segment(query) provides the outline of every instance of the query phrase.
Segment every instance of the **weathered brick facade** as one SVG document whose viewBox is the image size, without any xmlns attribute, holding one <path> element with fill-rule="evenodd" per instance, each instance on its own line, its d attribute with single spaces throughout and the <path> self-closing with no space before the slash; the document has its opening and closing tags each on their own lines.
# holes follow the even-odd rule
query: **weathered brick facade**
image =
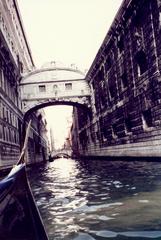
<svg viewBox="0 0 161 240">
<path fill-rule="evenodd" d="M 117 15 L 100 48 L 88 72 L 86 77 L 91 87 L 92 95 L 92 100 L 91 100 L 93 116 L 92 120 L 88 119 L 84 116 L 84 121 L 82 121 L 82 113 L 77 115 L 80 117 L 79 132 L 79 150 L 81 155 L 124 156 L 161 156 L 161 63 L 161 1 L 157 0 L 125 0 L 119 10 Z"/>
</svg>

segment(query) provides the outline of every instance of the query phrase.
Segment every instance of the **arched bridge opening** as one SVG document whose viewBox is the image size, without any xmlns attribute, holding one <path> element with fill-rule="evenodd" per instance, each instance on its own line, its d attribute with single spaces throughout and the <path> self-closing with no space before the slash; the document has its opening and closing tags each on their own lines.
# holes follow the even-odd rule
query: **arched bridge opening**
<svg viewBox="0 0 161 240">
<path fill-rule="evenodd" d="M 68 158 L 66 159 L 71 158 L 71 155 L 70 155 L 63 153 L 59 152 L 61 153 L 59 153 L 55 155 L 51 155 L 49 159 L 49 161 L 53 161 L 54 159 L 63 158 Z"/>
<path fill-rule="evenodd" d="M 87 104 L 82 104 L 77 102 L 64 100 L 49 100 L 47 101 L 46 101 L 42 103 L 40 103 L 36 105 L 29 109 L 28 110 L 28 111 L 24 113 L 24 121 L 26 121 L 33 112 L 35 112 L 40 109 L 51 106 L 57 106 L 61 105 L 75 107 L 80 108 L 87 114 L 90 119 L 92 115 L 91 108 L 86 105 Z"/>
<path fill-rule="evenodd" d="M 25 113 L 23 118 L 22 127 L 22 140 L 21 138 L 22 143 L 24 142 L 24 138 L 26 134 L 26 124 L 30 119 L 33 113 L 36 113 L 38 110 L 43 109 L 46 107 L 53 106 L 61 106 L 59 105 L 69 106 L 81 109 L 82 113 L 83 111 L 87 117 L 87 118 L 91 119 L 92 117 L 92 113 L 91 108 L 90 108 L 86 105 L 85 104 L 81 104 L 77 102 L 56 100 L 51 100 L 53 101 L 47 101 L 39 104 L 30 109 L 26 112 Z M 54 121 L 54 117 L 53 115 L 53 119 Z"/>
<path fill-rule="evenodd" d="M 53 150 L 50 155 L 49 161 L 52 161 L 57 158 L 63 158 L 61 157 L 66 158 L 71 158 L 72 156 L 72 150 L 70 149 L 60 149 L 58 150 Z"/>
<path fill-rule="evenodd" d="M 24 115 L 23 125 L 22 127 L 23 131 L 22 136 L 25 136 L 25 124 L 33 112 L 37 112 L 40 109 L 50 106 L 64 105 L 71 106 L 82 109 L 89 118 L 91 118 L 92 114 L 90 102 L 91 101 L 90 96 L 90 88 L 88 83 L 85 78 L 85 74 L 80 71 L 76 69 L 54 66 L 49 66 L 51 67 L 46 67 L 32 72 L 22 77 L 21 81 L 19 86 L 21 95 L 22 103 L 22 108 Z"/>
<path fill-rule="evenodd" d="M 49 66 L 51 67 L 46 67 L 29 73 L 22 78 L 19 85 L 22 103 L 22 109 L 25 115 L 31 109 L 37 109 L 44 105 L 44 106 L 48 105 L 49 106 L 53 104 L 56 105 L 61 105 L 59 104 L 78 106 L 82 105 L 86 106 L 86 109 L 90 109 L 90 88 L 88 83 L 85 77 L 84 73 L 79 70 L 71 68 L 62 67 L 54 66 Z"/>
</svg>

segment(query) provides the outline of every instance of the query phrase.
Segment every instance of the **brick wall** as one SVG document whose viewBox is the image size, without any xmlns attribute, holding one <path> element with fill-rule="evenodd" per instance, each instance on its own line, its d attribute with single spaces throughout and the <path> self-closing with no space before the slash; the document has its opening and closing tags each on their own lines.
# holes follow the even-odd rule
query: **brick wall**
<svg viewBox="0 0 161 240">
<path fill-rule="evenodd" d="M 92 155 L 149 156 L 161 156 L 160 144 L 161 142 L 161 79 L 160 73 L 161 67 L 161 45 L 160 41 L 161 37 L 161 29 L 159 5 L 157 0 L 151 0 L 147 1 L 143 0 L 138 1 L 135 0 L 131 1 L 124 1 L 122 7 L 119 11 L 96 56 L 91 67 L 86 76 L 93 91 L 92 101 L 93 119 L 89 122 L 81 121 L 83 118 L 82 113 L 79 115 L 81 126 L 79 130 L 80 142 L 80 149 L 83 155 Z"/>
</svg>

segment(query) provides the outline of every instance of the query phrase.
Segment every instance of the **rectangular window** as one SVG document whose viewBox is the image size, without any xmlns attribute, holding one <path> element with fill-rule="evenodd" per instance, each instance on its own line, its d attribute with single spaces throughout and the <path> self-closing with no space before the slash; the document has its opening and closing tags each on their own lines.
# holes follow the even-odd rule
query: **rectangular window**
<svg viewBox="0 0 161 240">
<path fill-rule="evenodd" d="M 4 138 L 3 137 L 3 133 L 2 126 L 0 123 L 0 139 Z"/>
<path fill-rule="evenodd" d="M 115 97 L 116 89 L 114 85 L 110 86 L 109 87 L 110 97 L 113 98 Z"/>
<path fill-rule="evenodd" d="M 11 126 L 13 124 L 12 117 L 12 112 L 10 112 L 10 120 Z"/>
<path fill-rule="evenodd" d="M 6 115 L 5 106 L 3 106 L 3 111 L 2 109 L 3 113 L 3 119 L 6 120 Z"/>
<path fill-rule="evenodd" d="M 124 49 L 124 37 L 122 36 L 118 36 L 118 40 L 117 44 L 119 52 L 120 55 L 123 51 Z"/>
<path fill-rule="evenodd" d="M 152 121 L 152 116 L 151 109 L 147 109 L 149 110 L 143 111 L 142 115 L 143 127 L 145 129 L 149 127 L 152 127 L 153 126 Z"/>
<path fill-rule="evenodd" d="M 3 72 L 2 74 L 2 69 L 0 69 L 0 87 L 2 87 L 2 76 Z"/>
<path fill-rule="evenodd" d="M 132 131 L 132 123 L 130 118 L 129 115 L 126 119 L 125 117 L 125 132 L 128 133 Z"/>
<path fill-rule="evenodd" d="M 6 140 L 6 136 L 5 127 L 3 125 L 3 140 Z"/>
<path fill-rule="evenodd" d="M 39 85 L 39 92 L 46 92 L 46 86 L 44 85 Z"/>
<path fill-rule="evenodd" d="M 137 52 L 136 57 L 138 72 L 138 76 L 140 76 L 148 70 L 148 65 L 146 55 L 144 52 L 145 51 L 140 50 L 142 51 Z"/>
<path fill-rule="evenodd" d="M 108 79 L 108 83 L 110 96 L 111 99 L 117 97 L 117 89 L 116 82 L 116 78 L 114 74 L 114 71 L 112 74 L 112 71 Z"/>
<path fill-rule="evenodd" d="M 116 124 L 112 124 L 111 129 L 112 133 L 112 137 L 113 139 L 117 138 L 117 128 Z"/>
<path fill-rule="evenodd" d="M 3 68 L 1 71 L 1 86 L 4 91 L 5 88 L 4 75 Z"/>
<path fill-rule="evenodd" d="M 6 110 L 6 119 L 8 123 L 9 121 L 9 117 L 8 110 Z"/>
<path fill-rule="evenodd" d="M 123 87 L 123 89 L 127 87 L 128 85 L 127 75 L 126 72 L 124 72 L 121 77 L 122 89 Z"/>
<path fill-rule="evenodd" d="M 0 102 L 0 118 L 3 118 L 3 114 L 2 110 L 3 108 L 3 104 L 1 103 L 1 99 Z"/>
<path fill-rule="evenodd" d="M 106 72 L 110 69 L 112 65 L 111 58 L 112 57 L 108 56 L 105 63 L 105 70 Z"/>
<path fill-rule="evenodd" d="M 72 83 L 65 83 L 65 89 L 68 90 L 72 90 Z"/>
</svg>

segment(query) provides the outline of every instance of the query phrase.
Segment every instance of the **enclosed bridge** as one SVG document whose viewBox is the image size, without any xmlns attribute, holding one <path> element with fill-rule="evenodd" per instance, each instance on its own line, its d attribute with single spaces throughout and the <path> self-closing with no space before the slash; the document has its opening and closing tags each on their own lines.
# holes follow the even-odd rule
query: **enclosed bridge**
<svg viewBox="0 0 161 240">
<path fill-rule="evenodd" d="M 71 65 L 71 67 L 65 67 L 60 64 L 56 64 L 55 62 L 50 62 L 50 63 L 41 68 L 42 69 L 35 70 L 23 76 L 20 82 L 20 90 L 22 102 L 22 107 L 24 114 L 47 106 L 56 105 L 69 105 L 79 107 L 84 107 L 88 111 L 90 108 L 90 89 L 88 84 L 85 78 L 85 74 L 76 68 Z"/>
</svg>

